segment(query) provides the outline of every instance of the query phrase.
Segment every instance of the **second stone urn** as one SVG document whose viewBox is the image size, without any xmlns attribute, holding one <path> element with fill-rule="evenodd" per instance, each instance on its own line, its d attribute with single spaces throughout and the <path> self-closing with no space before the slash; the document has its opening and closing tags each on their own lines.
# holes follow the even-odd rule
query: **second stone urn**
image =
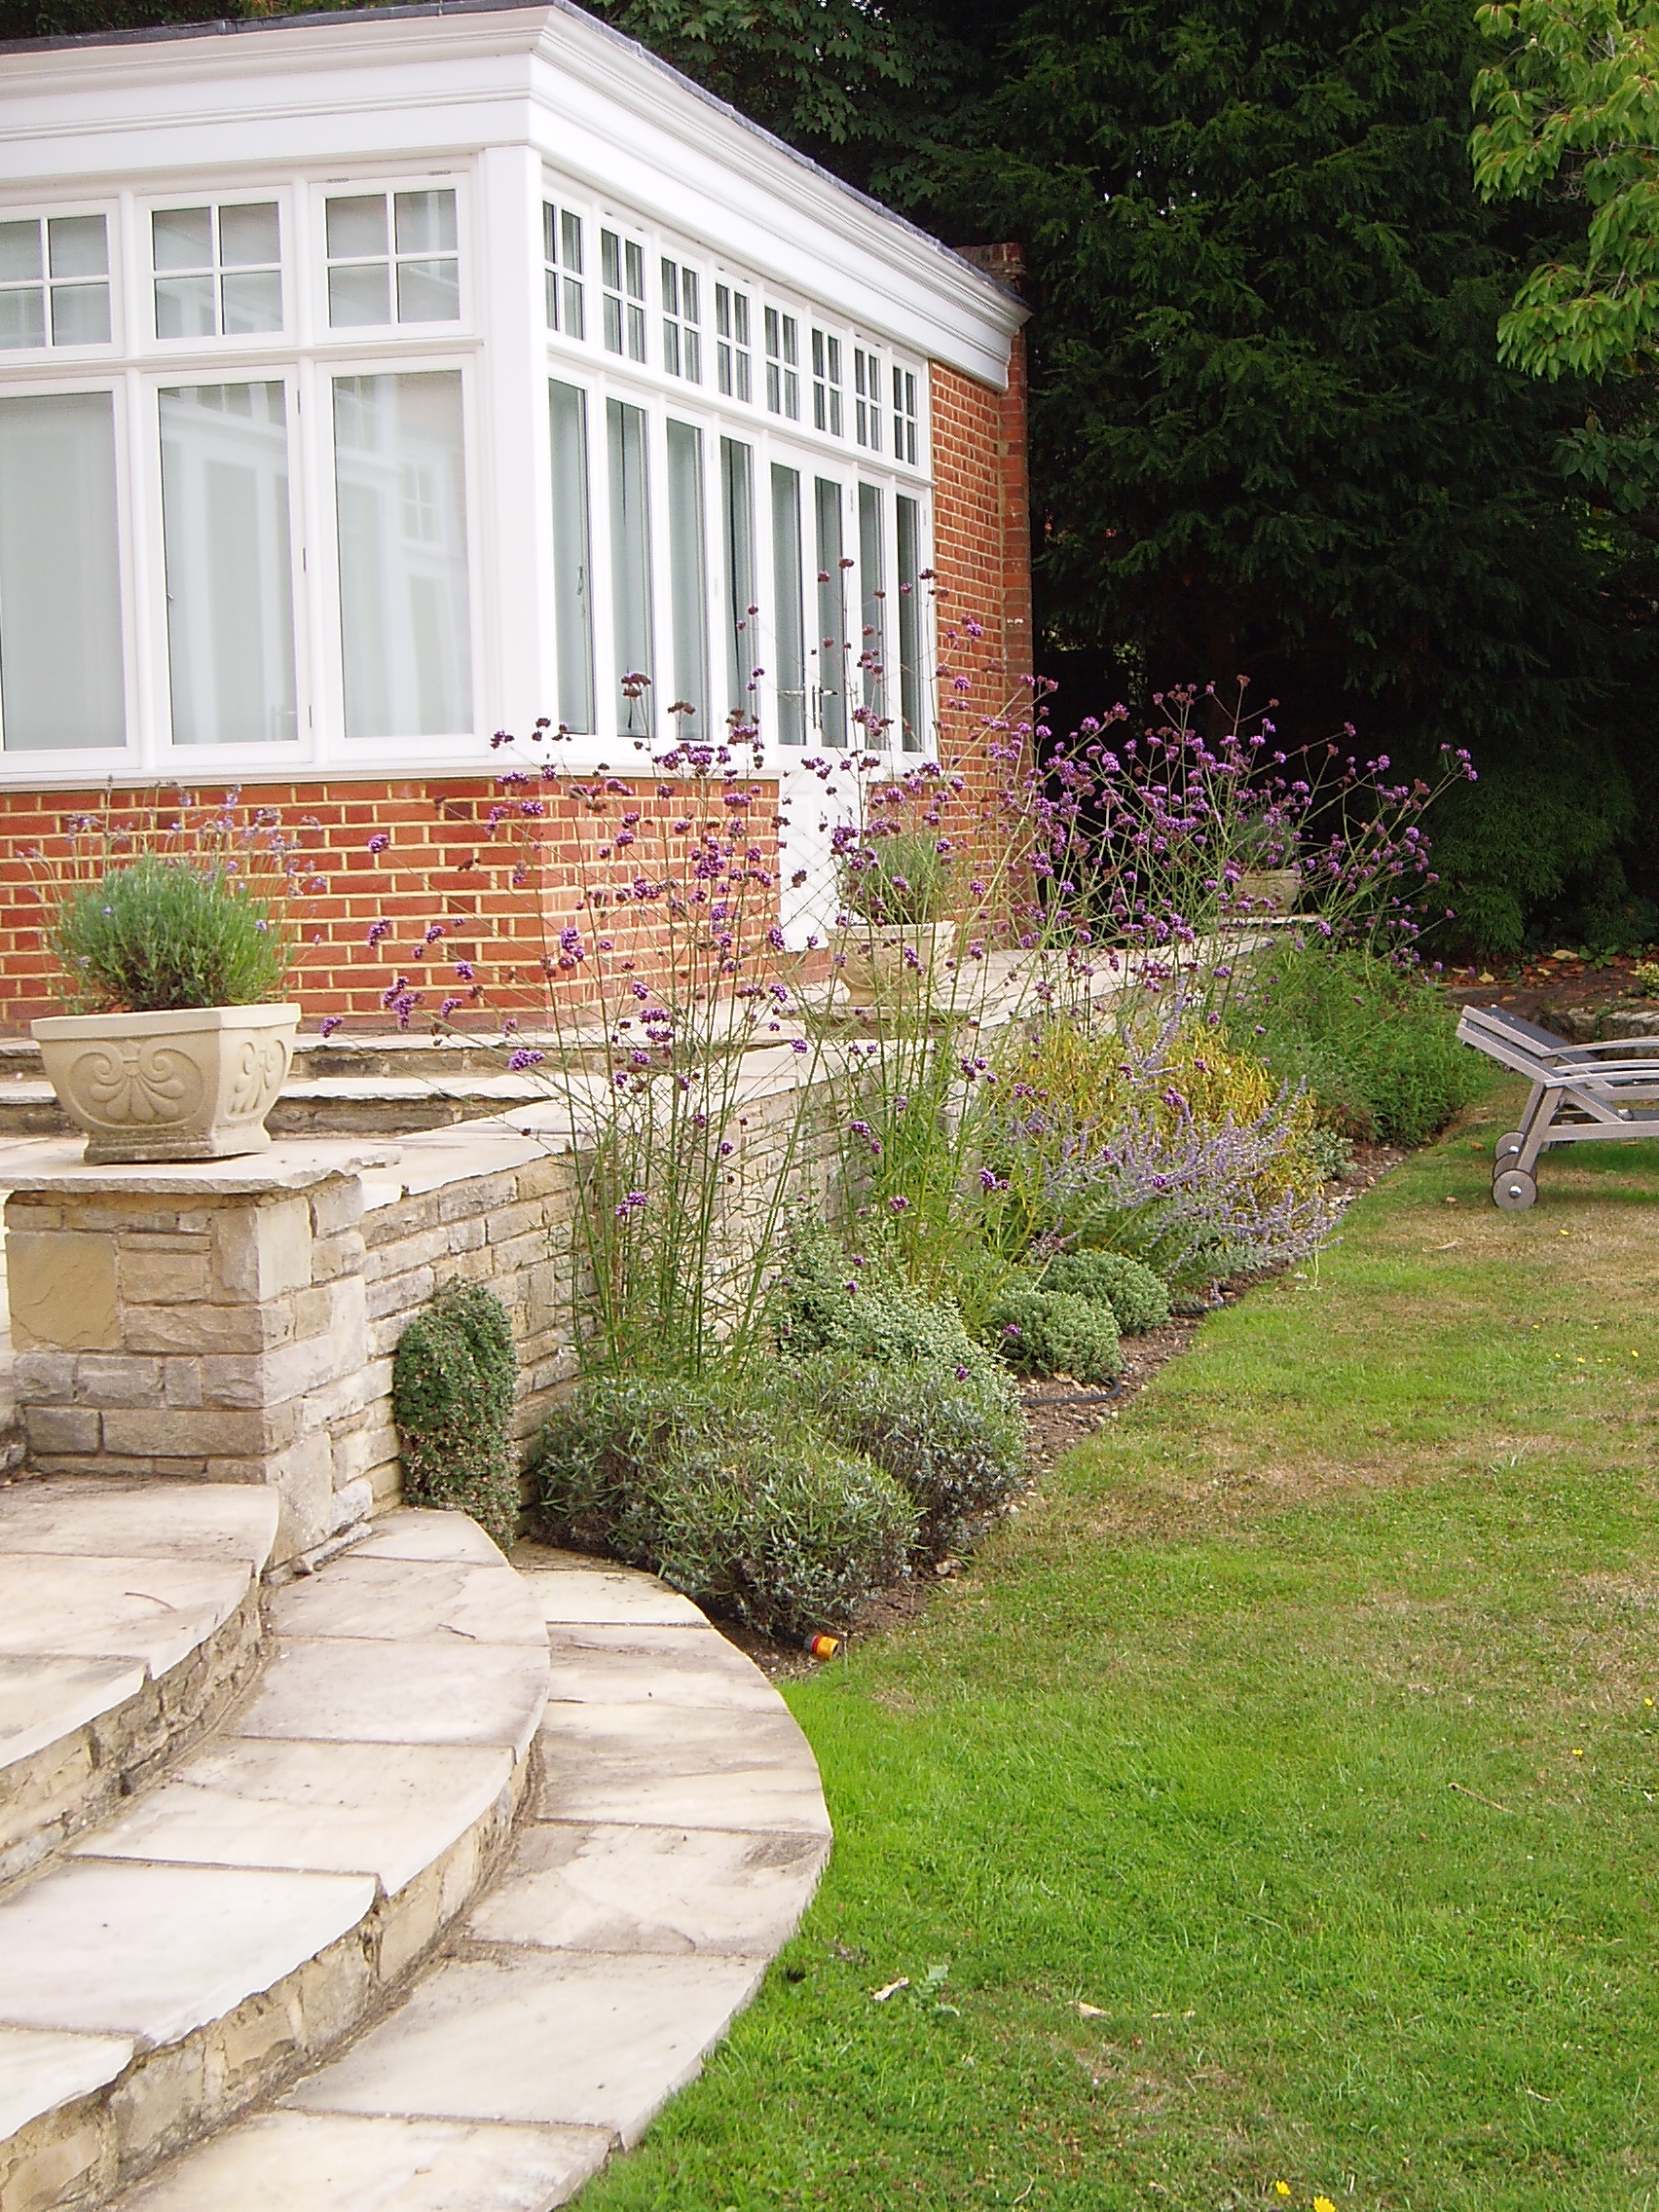
<svg viewBox="0 0 1659 2212">
<path fill-rule="evenodd" d="M 85 1159 L 94 1164 L 204 1161 L 238 1157 L 267 1149 L 272 1142 L 263 1123 L 288 1073 L 301 1010 L 292 1003 L 45 1017 L 31 1023 L 47 1074 L 62 1108 L 88 1134 Z"/>
</svg>

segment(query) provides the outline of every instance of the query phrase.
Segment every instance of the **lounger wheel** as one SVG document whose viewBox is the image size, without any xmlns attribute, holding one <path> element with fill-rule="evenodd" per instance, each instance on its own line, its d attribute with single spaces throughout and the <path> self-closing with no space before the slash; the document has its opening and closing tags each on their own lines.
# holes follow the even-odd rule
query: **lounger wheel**
<svg viewBox="0 0 1659 2212">
<path fill-rule="evenodd" d="M 1530 1173 L 1517 1167 L 1501 1169 L 1493 1179 L 1493 1201 L 1501 1210 L 1524 1211 L 1534 1203 L 1537 1193 L 1535 1180 Z"/>
<path fill-rule="evenodd" d="M 1509 1161 L 1519 1158 L 1525 1147 L 1525 1131 L 1513 1130 L 1499 1137 L 1494 1147 L 1494 1171 Z"/>
</svg>

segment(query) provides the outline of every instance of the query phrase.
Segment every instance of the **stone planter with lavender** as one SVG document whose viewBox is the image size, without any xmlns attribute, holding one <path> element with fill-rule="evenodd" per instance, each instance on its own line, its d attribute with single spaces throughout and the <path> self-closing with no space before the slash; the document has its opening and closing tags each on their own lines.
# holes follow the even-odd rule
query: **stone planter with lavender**
<svg viewBox="0 0 1659 2212">
<path fill-rule="evenodd" d="M 65 1013 L 36 1020 L 31 1029 L 61 1108 L 89 1135 L 85 1158 L 93 1164 L 221 1160 L 262 1151 L 271 1143 L 263 1123 L 286 1077 L 301 1009 L 283 998 L 295 943 L 285 913 L 296 871 L 291 858 L 222 809 L 202 823 L 175 817 L 161 833 L 106 823 L 92 854 L 79 848 L 91 825 L 72 827 L 68 858 L 32 856 L 44 873 L 45 940 L 59 969 Z"/>
</svg>

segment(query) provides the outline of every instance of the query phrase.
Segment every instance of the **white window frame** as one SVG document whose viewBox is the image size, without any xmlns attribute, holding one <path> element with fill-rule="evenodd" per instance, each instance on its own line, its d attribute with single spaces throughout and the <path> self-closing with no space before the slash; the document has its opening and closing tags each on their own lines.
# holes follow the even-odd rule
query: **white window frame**
<svg viewBox="0 0 1659 2212">
<path fill-rule="evenodd" d="M 135 763 L 142 723 L 145 646 L 133 587 L 138 566 L 134 558 L 135 516 L 133 511 L 132 471 L 122 463 L 129 449 L 131 380 L 106 368 L 89 373 L 31 374 L 0 380 L 0 400 L 110 392 L 113 396 L 113 417 L 119 592 L 123 634 L 123 707 L 126 742 L 122 747 L 53 748 L 5 750 L 0 730 L 0 787 L 82 786 L 89 781 L 125 780 Z"/>
<path fill-rule="evenodd" d="M 149 194 L 134 200 L 134 351 L 148 362 L 158 356 L 174 359 L 267 353 L 292 355 L 299 327 L 298 273 L 294 235 L 297 215 L 293 186 L 285 182 L 244 189 Z M 277 204 L 282 308 L 281 327 L 272 332 L 198 335 L 160 339 L 156 331 L 152 218 L 155 213 L 207 205 L 214 209 L 271 203 Z M 215 264 L 215 283 L 223 273 Z"/>
<path fill-rule="evenodd" d="M 484 374 L 476 351 L 450 345 L 444 348 L 359 350 L 347 358 L 330 355 L 312 364 L 311 439 L 315 460 L 313 486 L 316 503 L 311 564 L 318 609 L 313 702 L 327 731 L 326 767 L 349 776 L 370 765 L 391 773 L 401 766 L 453 766 L 459 752 L 478 756 L 480 774 L 488 774 L 489 751 L 482 732 L 489 642 L 483 611 L 488 590 L 481 468 L 480 386 Z M 333 396 L 335 379 L 460 372 L 465 479 L 469 638 L 474 729 L 438 735 L 351 738 L 346 735 L 344 644 L 340 614 L 339 531 Z"/>
<path fill-rule="evenodd" d="M 51 277 L 43 259 L 46 342 L 40 347 L 0 349 L 0 380 L 17 364 L 25 370 L 46 365 L 68 372 L 121 356 L 126 320 L 124 231 L 120 199 L 106 197 L 48 201 L 32 200 L 14 205 L 0 204 L 0 222 L 35 221 L 43 225 L 49 219 L 104 216 L 110 300 L 110 338 L 106 341 L 54 346 L 51 336 Z M 49 251 L 43 231 L 43 255 Z"/>
<path fill-rule="evenodd" d="M 471 175 L 461 169 L 381 173 L 359 177 L 331 176 L 311 182 L 307 227 L 312 298 L 309 302 L 309 348 L 319 353 L 330 350 L 351 351 L 379 346 L 455 345 L 459 339 L 476 337 L 477 259 Z M 395 316 L 396 297 L 395 195 L 448 190 L 455 193 L 460 314 L 453 320 L 399 322 Z M 329 318 L 326 213 L 328 200 L 369 197 L 381 193 L 387 201 L 389 298 L 394 319 L 383 324 L 332 325 Z"/>
</svg>

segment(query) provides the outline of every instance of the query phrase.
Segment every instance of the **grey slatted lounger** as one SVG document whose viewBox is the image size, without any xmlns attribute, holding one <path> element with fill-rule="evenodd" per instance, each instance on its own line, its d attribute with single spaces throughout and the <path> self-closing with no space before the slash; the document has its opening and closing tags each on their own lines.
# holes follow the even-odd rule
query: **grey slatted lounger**
<svg viewBox="0 0 1659 2212">
<path fill-rule="evenodd" d="M 1536 1161 L 1544 1148 L 1566 1143 L 1659 1136 L 1659 1039 L 1645 1055 L 1641 1039 L 1615 1039 L 1577 1047 L 1504 1009 L 1472 1007 L 1464 1010 L 1456 1031 L 1461 1041 L 1528 1079 L 1531 1087 L 1520 1127 L 1501 1136 L 1496 1143 L 1493 1193 L 1494 1203 L 1504 1210 L 1523 1210 L 1534 1202 Z"/>
</svg>

